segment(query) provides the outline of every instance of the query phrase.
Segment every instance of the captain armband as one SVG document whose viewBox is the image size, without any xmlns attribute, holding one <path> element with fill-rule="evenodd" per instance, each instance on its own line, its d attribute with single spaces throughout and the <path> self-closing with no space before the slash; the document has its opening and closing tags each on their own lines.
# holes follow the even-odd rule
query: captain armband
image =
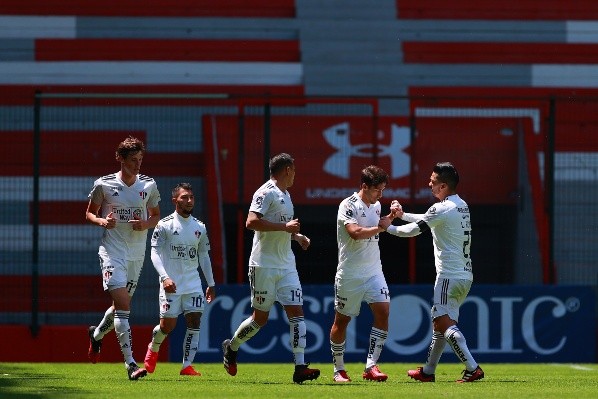
<svg viewBox="0 0 598 399">
<path fill-rule="evenodd" d="M 422 220 L 420 220 L 416 222 L 419 228 L 421 233 L 423 233 L 429 230 L 431 230 L 430 229 L 426 222 Z"/>
</svg>

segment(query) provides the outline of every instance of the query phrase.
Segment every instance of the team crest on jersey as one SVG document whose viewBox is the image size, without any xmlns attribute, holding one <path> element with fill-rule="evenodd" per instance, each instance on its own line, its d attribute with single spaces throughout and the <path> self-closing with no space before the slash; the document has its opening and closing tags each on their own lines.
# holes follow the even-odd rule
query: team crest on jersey
<svg viewBox="0 0 598 399">
<path fill-rule="evenodd" d="M 199 239 L 201 235 L 201 232 L 197 230 L 194 232 L 196 238 L 197 238 Z"/>
<path fill-rule="evenodd" d="M 437 213 L 436 212 L 436 210 L 434 206 L 430 208 L 428 212 L 428 213 L 433 214 Z"/>
<path fill-rule="evenodd" d="M 133 217 L 139 219 L 141 219 L 141 209 L 139 208 L 135 208 L 137 209 L 134 209 L 133 213 Z"/>
<path fill-rule="evenodd" d="M 143 191 L 142 191 L 140 192 L 139 193 L 140 197 L 143 199 L 145 199 L 147 196 L 148 195 L 147 192 Z"/>
<path fill-rule="evenodd" d="M 152 238 L 155 239 L 157 239 L 160 235 L 158 231 L 156 230 L 155 229 L 153 235 L 152 233 Z"/>
<path fill-rule="evenodd" d="M 193 248 L 190 248 L 189 253 L 189 257 L 190 259 L 194 259 L 196 257 L 197 253 L 197 249 L 195 247 L 191 247 Z"/>
</svg>

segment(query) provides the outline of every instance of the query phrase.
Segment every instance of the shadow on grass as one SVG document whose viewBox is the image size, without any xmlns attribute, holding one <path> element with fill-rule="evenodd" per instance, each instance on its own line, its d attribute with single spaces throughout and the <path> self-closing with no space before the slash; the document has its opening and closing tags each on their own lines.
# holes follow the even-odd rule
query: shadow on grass
<svg viewBox="0 0 598 399">
<path fill-rule="evenodd" d="M 17 364 L 11 364 L 8 368 L 6 363 L 0 367 L 0 398 L 5 399 L 48 399 L 72 397 L 79 397 L 90 392 L 76 388 L 61 386 L 60 381 L 65 381 L 65 376 L 59 375 L 44 374 L 31 369 L 30 367 L 22 367 Z"/>
</svg>

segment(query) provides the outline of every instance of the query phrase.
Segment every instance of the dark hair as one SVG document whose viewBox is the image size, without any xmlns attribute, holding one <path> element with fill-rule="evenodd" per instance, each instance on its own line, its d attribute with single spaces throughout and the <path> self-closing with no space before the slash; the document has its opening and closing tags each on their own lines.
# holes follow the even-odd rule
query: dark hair
<svg viewBox="0 0 598 399">
<path fill-rule="evenodd" d="M 182 189 L 190 191 L 193 191 L 192 185 L 189 183 L 182 182 L 184 183 L 180 183 L 175 186 L 172 191 L 172 198 L 176 198 L 179 190 Z"/>
<path fill-rule="evenodd" d="M 370 165 L 363 169 L 361 173 L 361 183 L 369 187 L 373 187 L 377 186 L 382 183 L 388 183 L 389 177 L 387 173 L 383 169 L 379 167 L 374 165 Z"/>
<path fill-rule="evenodd" d="M 281 153 L 276 155 L 270 159 L 269 164 L 270 175 L 273 176 L 281 172 L 285 168 L 294 164 L 294 160 L 289 154 L 285 153 Z"/>
<path fill-rule="evenodd" d="M 116 150 L 116 155 L 117 157 L 121 156 L 125 160 L 129 154 L 140 152 L 144 153 L 145 151 L 144 143 L 140 140 L 132 136 L 129 136 L 123 141 L 119 144 Z"/>
<path fill-rule="evenodd" d="M 455 167 L 449 162 L 438 162 L 434 167 L 432 171 L 438 175 L 438 180 L 448 185 L 449 188 L 454 191 L 459 183 L 459 175 Z"/>
</svg>

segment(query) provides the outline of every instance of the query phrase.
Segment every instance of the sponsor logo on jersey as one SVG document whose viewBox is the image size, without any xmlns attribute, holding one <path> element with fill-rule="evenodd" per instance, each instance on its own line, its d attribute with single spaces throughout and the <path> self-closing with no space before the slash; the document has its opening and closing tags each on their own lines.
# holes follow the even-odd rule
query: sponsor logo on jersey
<svg viewBox="0 0 598 399">
<path fill-rule="evenodd" d="M 113 206 L 112 211 L 116 218 L 118 222 L 127 222 L 136 218 L 141 219 L 143 209 L 139 207 L 129 207 L 125 208 L 116 206 Z"/>
</svg>

